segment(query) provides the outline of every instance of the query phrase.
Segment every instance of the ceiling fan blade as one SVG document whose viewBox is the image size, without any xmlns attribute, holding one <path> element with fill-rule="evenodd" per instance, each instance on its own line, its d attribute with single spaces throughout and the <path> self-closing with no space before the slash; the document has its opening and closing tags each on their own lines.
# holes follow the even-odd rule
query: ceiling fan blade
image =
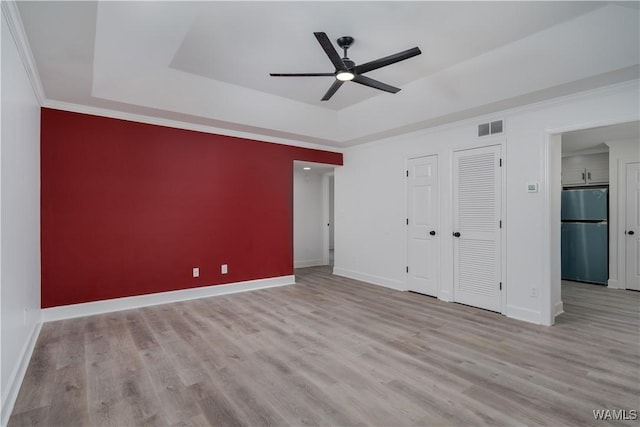
<svg viewBox="0 0 640 427">
<path fill-rule="evenodd" d="M 270 76 L 281 77 L 304 77 L 323 76 L 328 76 L 335 77 L 335 73 L 270 73 Z"/>
<path fill-rule="evenodd" d="M 340 56 L 335 49 L 325 32 L 314 32 L 314 34 L 323 49 L 337 70 L 346 70 L 347 68 L 344 63 Z"/>
<path fill-rule="evenodd" d="M 414 48 L 378 59 L 359 65 L 354 68 L 355 72 L 359 74 L 365 73 L 394 63 L 402 61 L 421 54 L 419 47 L 414 47 Z"/>
<path fill-rule="evenodd" d="M 326 101 L 330 99 L 340 87 L 344 82 L 336 79 L 324 96 L 321 101 Z"/>
<path fill-rule="evenodd" d="M 394 87 L 368 77 L 360 75 L 356 75 L 352 81 L 357 83 L 391 93 L 398 93 L 401 89 Z"/>
</svg>

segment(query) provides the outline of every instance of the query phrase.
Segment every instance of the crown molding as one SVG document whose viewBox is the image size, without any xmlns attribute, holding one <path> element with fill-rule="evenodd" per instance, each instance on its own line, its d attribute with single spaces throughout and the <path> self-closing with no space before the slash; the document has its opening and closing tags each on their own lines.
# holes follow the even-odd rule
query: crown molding
<svg viewBox="0 0 640 427">
<path fill-rule="evenodd" d="M 525 104 L 510 108 L 496 109 L 495 112 L 473 115 L 469 117 L 445 122 L 441 124 L 404 132 L 391 136 L 381 136 L 377 139 L 370 141 L 364 141 L 354 145 L 347 145 L 341 152 L 346 153 L 380 144 L 384 144 L 402 137 L 412 135 L 424 135 L 461 126 L 474 126 L 482 122 L 502 119 L 508 121 L 511 115 L 530 112 L 565 104 L 595 96 L 627 92 L 632 92 L 640 94 L 640 78 L 635 78 L 628 80 L 564 95 Z M 549 133 L 561 133 L 576 130 L 582 130 L 586 128 L 581 125 L 571 129 L 545 129 Z M 631 115 L 618 123 L 638 121 L 638 115 Z M 600 124 L 593 123 L 586 127 L 608 126 L 613 123 L 605 122 Z"/>
<path fill-rule="evenodd" d="M 0 3 L 1 10 L 17 48 L 19 55 L 40 105 L 44 105 L 46 98 L 37 68 L 31 49 L 19 12 L 16 1 L 8 1 L 2 0 Z"/>
<path fill-rule="evenodd" d="M 260 134 L 239 131 L 176 120 L 169 119 L 146 115 L 124 112 L 122 111 L 90 106 L 85 105 L 45 99 L 42 107 L 53 109 L 97 116 L 155 125 L 173 128 L 196 131 L 206 133 L 254 140 L 264 142 L 333 152 L 342 153 L 343 150 L 334 146 L 311 143 L 290 139 L 273 137 Z"/>
</svg>

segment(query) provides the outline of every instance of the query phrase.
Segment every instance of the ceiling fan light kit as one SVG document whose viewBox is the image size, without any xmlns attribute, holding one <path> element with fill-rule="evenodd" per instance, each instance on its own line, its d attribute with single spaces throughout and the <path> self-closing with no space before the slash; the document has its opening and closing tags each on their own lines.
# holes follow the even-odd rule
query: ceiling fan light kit
<svg viewBox="0 0 640 427">
<path fill-rule="evenodd" d="M 421 54 L 420 48 L 416 47 L 391 55 L 371 61 L 361 65 L 357 65 L 347 57 L 347 51 L 354 41 L 354 37 L 344 36 L 337 39 L 338 46 L 343 49 L 344 55 L 342 59 L 329 39 L 325 32 L 315 32 L 314 35 L 334 66 L 336 71 L 332 73 L 270 73 L 270 76 L 277 77 L 324 77 L 333 76 L 335 80 L 322 99 L 322 101 L 326 101 L 330 99 L 341 86 L 345 82 L 351 81 L 380 90 L 391 93 L 397 93 L 400 89 L 362 75 L 363 74 L 410 58 Z"/>
<path fill-rule="evenodd" d="M 341 81 L 350 81 L 354 79 L 355 75 L 352 73 L 348 71 L 341 71 L 336 74 L 336 79 L 340 80 Z"/>
</svg>

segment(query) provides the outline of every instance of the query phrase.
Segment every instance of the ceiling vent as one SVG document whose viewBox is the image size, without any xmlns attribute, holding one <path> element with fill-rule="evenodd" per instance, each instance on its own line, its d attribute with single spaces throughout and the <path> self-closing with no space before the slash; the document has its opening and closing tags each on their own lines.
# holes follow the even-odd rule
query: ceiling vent
<svg viewBox="0 0 640 427">
<path fill-rule="evenodd" d="M 503 133 L 503 120 L 498 120 L 500 121 L 496 121 L 485 123 L 478 125 L 478 135 L 479 137 Z"/>
</svg>

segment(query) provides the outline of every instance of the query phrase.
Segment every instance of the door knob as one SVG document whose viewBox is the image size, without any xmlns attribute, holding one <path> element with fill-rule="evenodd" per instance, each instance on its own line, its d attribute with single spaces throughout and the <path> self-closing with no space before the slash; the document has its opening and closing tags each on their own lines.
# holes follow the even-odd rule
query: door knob
<svg viewBox="0 0 640 427">
<path fill-rule="evenodd" d="M 455 237 L 459 237 L 461 236 L 460 232 L 454 232 L 453 235 Z"/>
<path fill-rule="evenodd" d="M 635 234 L 633 230 L 629 230 L 628 233 L 630 235 L 634 235 Z"/>
<path fill-rule="evenodd" d="M 436 231 L 432 230 L 428 233 L 432 236 L 435 236 L 436 235 Z"/>
</svg>

